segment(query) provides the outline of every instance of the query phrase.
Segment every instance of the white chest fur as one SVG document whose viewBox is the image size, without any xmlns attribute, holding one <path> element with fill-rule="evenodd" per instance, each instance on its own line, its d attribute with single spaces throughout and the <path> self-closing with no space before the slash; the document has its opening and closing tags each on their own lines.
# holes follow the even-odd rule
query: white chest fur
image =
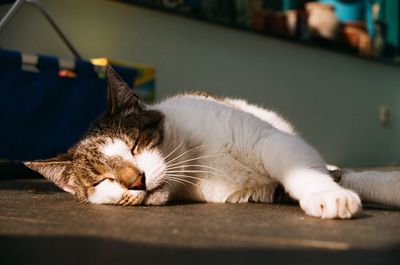
<svg viewBox="0 0 400 265">
<path fill-rule="evenodd" d="M 178 146 L 184 138 L 187 148 L 199 146 L 193 153 L 188 152 L 185 158 L 190 160 L 188 164 L 195 164 L 215 169 L 205 173 L 190 173 L 190 181 L 196 184 L 186 188 L 182 197 L 194 200 L 213 202 L 246 202 L 250 201 L 272 202 L 273 192 L 277 184 L 276 180 L 271 179 L 263 167 L 259 157 L 252 157 L 252 152 L 248 150 L 257 142 L 259 134 L 250 129 L 254 126 L 260 126 L 260 124 L 272 129 L 273 127 L 250 114 L 214 100 L 200 99 L 192 97 L 170 99 L 155 107 L 166 114 L 165 135 L 166 148 L 170 151 L 173 146 Z M 249 131 L 242 127 L 248 125 Z M 245 124 L 254 121 L 254 125 Z M 242 125 L 234 124 L 244 122 Z M 238 113 L 243 119 L 238 118 Z M 183 157 L 180 162 L 184 161 Z M 195 157 L 203 157 L 198 159 Z"/>
</svg>

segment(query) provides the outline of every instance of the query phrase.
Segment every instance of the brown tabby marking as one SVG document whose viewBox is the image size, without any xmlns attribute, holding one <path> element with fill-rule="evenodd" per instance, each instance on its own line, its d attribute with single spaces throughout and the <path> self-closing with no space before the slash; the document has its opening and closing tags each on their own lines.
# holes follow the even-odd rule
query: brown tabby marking
<svg viewBox="0 0 400 265">
<path fill-rule="evenodd" d="M 101 152 L 101 148 L 111 139 L 120 139 L 131 149 L 133 154 L 140 153 L 143 149 L 150 150 L 159 146 L 163 140 L 163 126 L 164 116 L 161 112 L 153 110 L 147 110 L 145 106 L 135 94 L 131 92 L 126 84 L 112 68 L 108 66 L 107 70 L 108 86 L 108 108 L 91 126 L 88 131 L 79 142 L 68 150 L 66 154 L 47 160 L 30 162 L 26 162 L 25 165 L 43 175 L 63 189 L 74 194 L 79 201 L 87 201 L 89 196 L 94 192 L 94 187 L 106 179 L 113 179 L 127 188 L 138 185 L 138 176 L 143 173 L 132 165 L 117 156 L 108 157 Z M 122 204 L 134 203 L 132 196 L 127 195 L 118 202 Z"/>
</svg>

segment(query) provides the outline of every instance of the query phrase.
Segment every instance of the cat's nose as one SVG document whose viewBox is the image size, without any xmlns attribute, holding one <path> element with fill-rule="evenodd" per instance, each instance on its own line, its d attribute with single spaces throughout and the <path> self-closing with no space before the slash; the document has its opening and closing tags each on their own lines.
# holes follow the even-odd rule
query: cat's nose
<svg viewBox="0 0 400 265">
<path fill-rule="evenodd" d="M 140 172 L 136 178 L 130 186 L 131 189 L 138 190 L 146 190 L 145 178 L 145 174 L 144 172 Z"/>
</svg>

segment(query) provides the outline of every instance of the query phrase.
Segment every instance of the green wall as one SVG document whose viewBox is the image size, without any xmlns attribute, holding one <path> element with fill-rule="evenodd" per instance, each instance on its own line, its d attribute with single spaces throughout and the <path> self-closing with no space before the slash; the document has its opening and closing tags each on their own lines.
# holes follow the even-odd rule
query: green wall
<svg viewBox="0 0 400 265">
<path fill-rule="evenodd" d="M 180 91 L 203 90 L 220 95 L 245 98 L 252 102 L 278 110 L 292 121 L 303 136 L 321 151 L 322 155 L 331 163 L 349 166 L 368 166 L 400 164 L 400 107 L 397 100 L 400 96 L 400 68 L 381 64 L 345 55 L 283 41 L 161 13 L 113 1 L 87 0 L 66 1 L 48 0 L 45 2 L 67 34 L 86 58 L 105 56 L 130 62 L 140 62 L 154 65 L 157 70 L 158 95 L 160 99 Z M 29 53 L 36 52 L 71 57 L 68 51 L 40 15 L 29 7 L 25 7 L 14 19 L 0 37 L 0 44 L 5 48 L 16 49 Z M 388 128 L 380 127 L 378 120 L 378 110 L 381 105 L 388 106 L 392 113 L 392 121 Z M 5 9 L 1 8 L 0 14 L 4 14 Z"/>
</svg>

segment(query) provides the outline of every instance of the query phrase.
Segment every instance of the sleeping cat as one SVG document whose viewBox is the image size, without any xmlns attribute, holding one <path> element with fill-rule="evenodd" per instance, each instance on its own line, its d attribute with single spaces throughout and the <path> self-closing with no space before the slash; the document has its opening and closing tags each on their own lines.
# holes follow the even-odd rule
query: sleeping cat
<svg viewBox="0 0 400 265">
<path fill-rule="evenodd" d="M 281 184 L 287 193 L 294 199 L 299 201 L 301 207 L 308 215 L 324 218 L 352 218 L 361 208 L 360 197 L 353 191 L 340 186 L 331 176 L 324 161 L 315 149 L 300 138 L 289 123 L 273 112 L 249 104 L 242 100 L 220 99 L 199 93 L 178 95 L 153 106 L 145 106 L 113 69 L 108 66 L 107 73 L 109 94 L 107 111 L 94 122 L 84 137 L 65 154 L 46 160 L 25 163 L 28 167 L 37 171 L 66 191 L 72 193 L 80 201 L 102 204 L 135 205 L 163 205 L 171 201 L 224 202 L 236 203 L 253 202 L 273 203 L 278 188 Z M 347 172 L 338 175 L 343 186 L 356 188 L 363 196 L 375 199 L 375 192 L 367 192 L 361 181 L 355 186 L 351 179 L 357 179 L 358 173 Z M 387 202 L 393 204 L 393 193 Z M 394 202 L 399 202 L 398 194 Z M 373 176 L 367 174 L 364 179 Z M 390 174 L 389 179 L 395 179 Z"/>
</svg>

